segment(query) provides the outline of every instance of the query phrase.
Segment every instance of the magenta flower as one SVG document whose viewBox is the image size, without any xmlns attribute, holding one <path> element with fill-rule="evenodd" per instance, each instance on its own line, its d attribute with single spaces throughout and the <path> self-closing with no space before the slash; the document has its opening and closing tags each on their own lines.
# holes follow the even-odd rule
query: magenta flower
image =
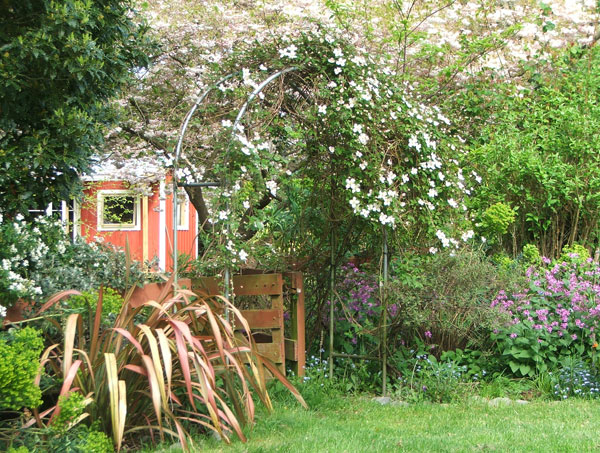
<svg viewBox="0 0 600 453">
<path fill-rule="evenodd" d="M 430 338 L 432 337 L 432 333 L 428 330 L 427 332 L 426 330 L 424 334 L 426 338 Z"/>
</svg>

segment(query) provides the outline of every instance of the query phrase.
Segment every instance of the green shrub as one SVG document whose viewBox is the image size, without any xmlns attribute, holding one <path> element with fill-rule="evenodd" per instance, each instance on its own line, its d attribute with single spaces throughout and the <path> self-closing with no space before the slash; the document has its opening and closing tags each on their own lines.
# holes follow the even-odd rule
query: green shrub
<svg viewBox="0 0 600 453">
<path fill-rule="evenodd" d="M 590 253 L 587 248 L 579 244 L 575 243 L 570 246 L 563 247 L 561 255 L 558 261 L 563 261 L 569 263 L 583 263 L 587 261 L 590 257 Z"/>
<path fill-rule="evenodd" d="M 115 452 L 111 441 L 106 434 L 99 431 L 88 431 L 87 436 L 85 436 L 79 446 L 80 452 L 83 453 L 110 453 Z"/>
<path fill-rule="evenodd" d="M 102 316 L 102 322 L 106 324 L 111 322 L 121 310 L 124 300 L 122 296 L 115 290 L 111 288 L 104 288 L 103 291 Z M 97 291 L 91 292 L 83 292 L 81 296 L 71 297 L 67 303 L 70 308 L 76 310 L 84 315 L 84 318 L 89 315 L 89 310 L 91 310 L 92 317 L 94 316 L 99 295 Z"/>
<path fill-rule="evenodd" d="M 19 446 L 21 447 L 13 448 L 15 447 L 10 447 L 7 452 L 8 453 L 30 453 L 30 451 L 27 447 L 23 446 Z"/>
<path fill-rule="evenodd" d="M 494 238 L 498 238 L 507 233 L 510 225 L 514 223 L 516 216 L 516 211 L 506 204 L 498 202 L 488 207 L 481 216 L 481 220 L 478 226 L 481 234 L 491 239 Z"/>
<path fill-rule="evenodd" d="M 533 265 L 539 265 L 541 262 L 541 257 L 540 253 L 538 249 L 535 245 L 531 244 L 527 244 L 523 246 L 522 254 L 523 260 L 526 266 Z"/>
<path fill-rule="evenodd" d="M 514 271 L 506 272 L 496 266 L 479 250 L 464 249 L 456 252 L 446 251 L 435 255 L 422 263 L 421 267 L 413 271 L 419 275 L 418 284 L 406 284 L 407 278 L 400 279 L 392 275 L 388 292 L 389 298 L 389 307 L 393 309 L 390 325 L 390 342 L 396 342 L 390 348 L 398 347 L 402 342 L 409 343 L 416 337 L 426 343 L 428 347 L 433 347 L 432 353 L 438 357 L 443 351 L 468 348 L 484 350 L 492 346 L 488 336 L 499 321 L 498 313 L 490 308 L 490 302 L 500 290 L 506 286 L 512 287 L 519 279 L 519 273 Z"/>
<path fill-rule="evenodd" d="M 39 360 L 43 347 L 43 341 L 38 330 L 28 327 L 21 329 L 12 328 L 5 332 L 0 333 L 0 410 L 17 410 L 23 407 L 35 408 L 41 403 L 41 390 L 33 383 L 40 364 Z"/>
</svg>

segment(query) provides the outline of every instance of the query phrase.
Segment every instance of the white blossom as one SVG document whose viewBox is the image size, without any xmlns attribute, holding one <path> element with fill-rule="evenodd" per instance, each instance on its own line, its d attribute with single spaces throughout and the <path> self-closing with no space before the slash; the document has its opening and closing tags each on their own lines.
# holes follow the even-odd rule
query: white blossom
<svg viewBox="0 0 600 453">
<path fill-rule="evenodd" d="M 265 183 L 265 184 L 268 189 L 273 196 L 276 196 L 278 188 L 278 186 L 276 182 L 272 180 L 270 180 Z"/>
<path fill-rule="evenodd" d="M 279 54 L 281 58 L 286 57 L 290 59 L 295 59 L 297 56 L 296 51 L 298 50 L 296 46 L 292 44 L 293 45 L 291 45 L 284 49 L 279 50 Z"/>
</svg>

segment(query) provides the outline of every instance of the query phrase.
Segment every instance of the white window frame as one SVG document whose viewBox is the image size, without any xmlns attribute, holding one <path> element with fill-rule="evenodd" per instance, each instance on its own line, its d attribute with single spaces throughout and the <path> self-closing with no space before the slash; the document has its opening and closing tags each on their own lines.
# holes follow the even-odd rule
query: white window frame
<svg viewBox="0 0 600 453">
<path fill-rule="evenodd" d="M 180 196 L 177 205 L 177 209 L 179 212 L 181 217 L 180 217 L 183 222 L 179 224 L 179 218 L 178 221 L 177 229 L 183 231 L 189 231 L 190 204 L 189 199 L 186 194 L 183 197 L 183 200 Z"/>
<path fill-rule="evenodd" d="M 97 193 L 97 231 L 141 231 L 141 196 L 130 190 L 118 189 L 116 190 L 99 190 Z M 103 224 L 104 199 L 111 196 L 130 196 L 134 198 L 134 224 Z"/>
</svg>

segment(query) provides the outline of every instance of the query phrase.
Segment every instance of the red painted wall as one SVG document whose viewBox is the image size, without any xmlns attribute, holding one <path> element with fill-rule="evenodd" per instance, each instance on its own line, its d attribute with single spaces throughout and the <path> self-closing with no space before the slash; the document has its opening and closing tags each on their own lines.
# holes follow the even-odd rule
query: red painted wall
<svg viewBox="0 0 600 453">
<path fill-rule="evenodd" d="M 99 190 L 126 190 L 127 186 L 121 181 L 86 182 L 87 187 L 84 191 L 84 199 L 81 205 L 80 219 L 81 223 L 81 234 L 89 242 L 102 238 L 101 240 L 119 247 L 125 248 L 127 241 L 133 259 L 141 261 L 143 257 L 143 229 L 144 221 L 143 196 L 140 200 L 141 214 L 139 231 L 98 231 L 97 208 L 97 196 Z M 160 214 L 159 184 L 155 183 L 152 187 L 152 195 L 148 197 L 148 259 L 159 258 Z M 178 230 L 178 248 L 180 253 L 186 253 L 196 258 L 196 213 L 193 206 L 189 203 L 189 226 L 188 230 Z M 173 216 L 172 196 L 168 195 L 166 201 L 166 270 L 172 270 L 173 224 L 172 214 Z"/>
</svg>

